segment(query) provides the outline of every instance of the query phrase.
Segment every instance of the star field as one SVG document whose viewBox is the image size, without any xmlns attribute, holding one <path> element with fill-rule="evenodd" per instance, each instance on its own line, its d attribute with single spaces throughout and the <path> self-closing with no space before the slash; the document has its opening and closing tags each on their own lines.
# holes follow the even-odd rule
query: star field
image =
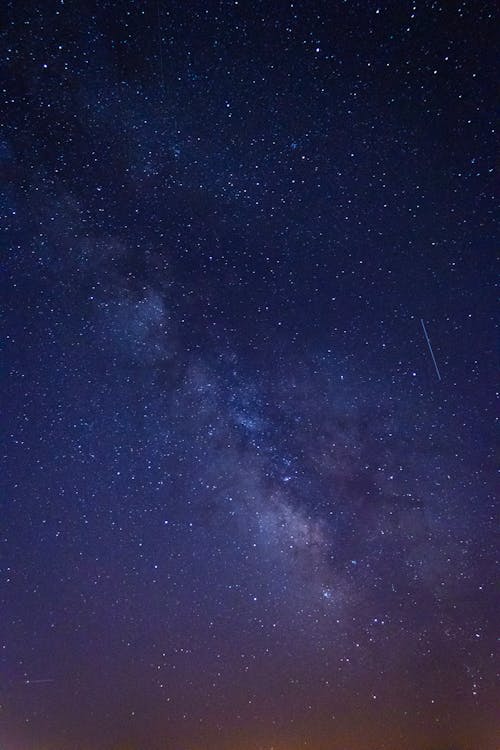
<svg viewBox="0 0 500 750">
<path fill-rule="evenodd" d="M 499 734 L 496 564 L 498 544 L 494 475 L 495 317 L 493 308 L 496 9 L 491 2 L 215 2 L 7 1 L 1 35 L 3 129 L 0 138 L 4 365 L 2 421 L 4 428 L 0 534 L 0 744 L 10 750 L 496 750 Z"/>
</svg>

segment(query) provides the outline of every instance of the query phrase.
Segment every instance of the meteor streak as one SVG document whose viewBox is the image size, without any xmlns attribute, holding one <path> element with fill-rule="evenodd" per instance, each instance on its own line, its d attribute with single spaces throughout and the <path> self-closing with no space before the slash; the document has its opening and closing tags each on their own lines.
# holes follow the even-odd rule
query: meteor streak
<svg viewBox="0 0 500 750">
<path fill-rule="evenodd" d="M 439 381 L 441 381 L 441 377 L 440 373 L 434 354 L 432 347 L 426 328 L 425 324 L 423 319 L 421 319 L 421 323 L 427 343 L 433 362 L 436 372 Z"/>
</svg>

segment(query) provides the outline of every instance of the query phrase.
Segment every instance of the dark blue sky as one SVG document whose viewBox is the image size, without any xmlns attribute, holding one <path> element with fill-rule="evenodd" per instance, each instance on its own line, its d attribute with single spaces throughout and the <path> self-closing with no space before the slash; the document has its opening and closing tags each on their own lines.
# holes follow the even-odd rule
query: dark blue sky
<svg viewBox="0 0 500 750">
<path fill-rule="evenodd" d="M 5 442 L 0 530 L 0 740 L 8 750 L 401 750 L 495 750 L 495 566 L 498 541 L 493 479 L 495 336 L 493 266 L 496 233 L 494 187 L 496 10 L 491 2 L 48 2 L 6 2 L 1 44 L 3 126 L 0 143 L 4 347 L 3 416 Z M 426 328 L 441 378 L 437 375 L 421 322 Z"/>
</svg>

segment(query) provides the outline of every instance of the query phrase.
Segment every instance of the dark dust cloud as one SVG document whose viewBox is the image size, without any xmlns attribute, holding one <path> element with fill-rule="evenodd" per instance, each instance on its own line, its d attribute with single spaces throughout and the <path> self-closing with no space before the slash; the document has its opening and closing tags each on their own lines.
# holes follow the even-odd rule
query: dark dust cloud
<svg viewBox="0 0 500 750">
<path fill-rule="evenodd" d="M 498 544 L 493 476 L 495 355 L 493 310 L 496 11 L 494 2 L 190 1 L 16 0 L 3 4 L 0 154 L 4 341 L 2 495 L 0 521 L 0 744 L 7 750 L 494 750 L 498 747 L 495 558 Z"/>
</svg>

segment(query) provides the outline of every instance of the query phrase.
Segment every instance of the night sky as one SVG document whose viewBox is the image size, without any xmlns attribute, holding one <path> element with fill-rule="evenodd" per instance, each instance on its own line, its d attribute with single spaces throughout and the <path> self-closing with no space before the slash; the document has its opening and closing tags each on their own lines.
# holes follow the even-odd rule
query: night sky
<svg viewBox="0 0 500 750">
<path fill-rule="evenodd" d="M 493 2 L 144 0 L 14 0 L 3 5 L 0 150 L 3 296 L 3 460 L 0 524 L 0 743 L 3 750 L 486 750 L 498 749 L 495 559 L 498 542 L 494 492 L 494 395 L 496 368 L 493 267 L 496 230 L 494 188 L 496 41 L 498 20 Z"/>
</svg>

